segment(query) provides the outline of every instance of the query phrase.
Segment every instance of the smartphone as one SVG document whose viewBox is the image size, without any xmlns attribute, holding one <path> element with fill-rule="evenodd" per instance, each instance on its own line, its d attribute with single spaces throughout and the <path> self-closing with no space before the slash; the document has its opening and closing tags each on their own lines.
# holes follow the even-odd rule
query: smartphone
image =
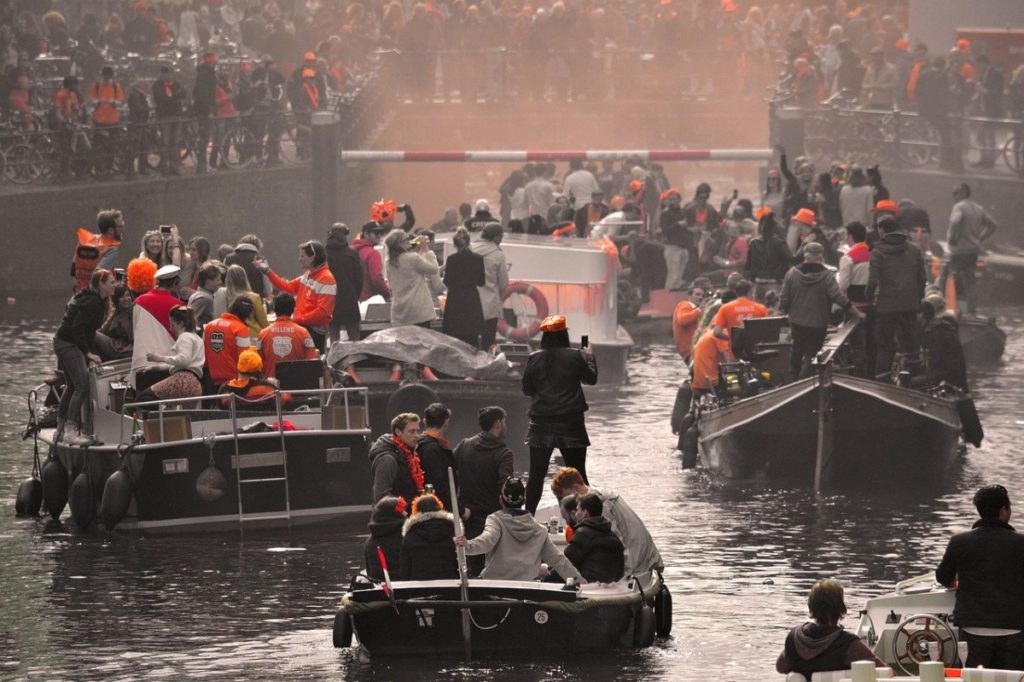
<svg viewBox="0 0 1024 682">
<path fill-rule="evenodd" d="M 581 338 L 581 348 L 587 348 L 589 345 L 589 335 L 582 335 Z"/>
<path fill-rule="evenodd" d="M 172 225 L 160 225 L 159 230 L 162 235 L 170 235 L 172 232 Z"/>
</svg>

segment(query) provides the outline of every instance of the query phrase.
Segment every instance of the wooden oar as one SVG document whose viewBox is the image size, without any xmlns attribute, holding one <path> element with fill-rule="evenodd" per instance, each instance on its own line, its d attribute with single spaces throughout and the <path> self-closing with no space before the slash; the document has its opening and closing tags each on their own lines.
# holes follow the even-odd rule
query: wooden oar
<svg viewBox="0 0 1024 682">
<path fill-rule="evenodd" d="M 469 598 L 468 587 L 468 574 L 465 547 L 456 545 L 457 562 L 460 580 L 460 594 L 462 602 L 467 604 L 462 609 L 462 629 L 465 651 L 466 661 L 471 661 L 471 631 L 470 612 L 468 604 Z M 455 536 L 459 536 L 464 534 L 460 513 L 453 469 L 449 466 L 448 471 L 449 488 L 451 493 L 452 509 Z"/>
<path fill-rule="evenodd" d="M 384 590 L 390 601 L 396 613 L 399 613 L 391 583 L 387 561 L 383 549 L 378 544 L 377 549 L 378 557 L 382 568 L 385 580 L 385 585 Z"/>
</svg>

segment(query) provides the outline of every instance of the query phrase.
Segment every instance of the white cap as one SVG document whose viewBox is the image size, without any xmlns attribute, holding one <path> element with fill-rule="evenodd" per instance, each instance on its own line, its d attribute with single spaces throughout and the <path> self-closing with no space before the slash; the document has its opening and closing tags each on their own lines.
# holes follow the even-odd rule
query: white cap
<svg viewBox="0 0 1024 682">
<path fill-rule="evenodd" d="M 180 275 L 180 267 L 175 265 L 165 265 L 157 270 L 155 277 L 158 280 L 165 280 L 172 279 Z"/>
<path fill-rule="evenodd" d="M 489 202 L 485 199 L 482 198 L 477 200 L 474 207 L 474 211 L 477 212 L 483 211 L 490 212 L 491 208 Z"/>
</svg>

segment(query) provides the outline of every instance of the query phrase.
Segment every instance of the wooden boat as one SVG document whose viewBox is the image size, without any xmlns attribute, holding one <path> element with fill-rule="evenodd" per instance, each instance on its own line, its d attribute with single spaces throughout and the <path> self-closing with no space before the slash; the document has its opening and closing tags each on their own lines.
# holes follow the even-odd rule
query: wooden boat
<svg viewBox="0 0 1024 682">
<path fill-rule="evenodd" d="M 994 318 L 962 315 L 958 321 L 958 333 L 960 341 L 968 365 L 991 365 L 999 362 L 1005 350 L 1007 335 L 1005 331 L 998 327 Z"/>
<path fill-rule="evenodd" d="M 994 250 L 980 256 L 976 276 L 976 290 L 978 301 L 986 305 L 1002 303 L 1015 304 L 1024 303 L 1024 250 L 1015 247 L 1003 245 Z"/>
</svg>

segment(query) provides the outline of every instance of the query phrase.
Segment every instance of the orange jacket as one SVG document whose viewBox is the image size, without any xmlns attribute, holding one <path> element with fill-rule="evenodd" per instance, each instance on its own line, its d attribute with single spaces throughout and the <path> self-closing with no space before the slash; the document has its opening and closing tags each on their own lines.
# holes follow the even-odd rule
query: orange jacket
<svg viewBox="0 0 1024 682">
<path fill-rule="evenodd" d="M 729 339 L 720 339 L 714 335 L 714 329 L 709 329 L 701 336 L 693 350 L 693 360 L 691 388 L 707 390 L 718 381 L 719 370 L 718 366 L 720 362 L 725 362 L 733 359 Z"/>
<path fill-rule="evenodd" d="M 690 355 L 693 345 L 693 338 L 699 324 L 702 314 L 700 308 L 689 301 L 681 301 L 676 306 L 673 313 L 672 327 L 674 340 L 679 353 L 685 360 Z"/>
<path fill-rule="evenodd" d="M 238 373 L 237 366 L 239 356 L 243 349 L 253 346 L 249 330 L 246 323 L 230 313 L 224 313 L 221 317 L 213 320 L 204 327 L 203 333 L 206 363 L 214 384 L 220 385 L 236 377 Z"/>
<path fill-rule="evenodd" d="M 93 122 L 99 125 L 118 125 L 121 119 L 117 106 L 113 102 L 125 103 L 125 96 L 121 85 L 116 82 L 105 83 L 99 80 L 91 86 L 89 93 L 89 99 L 97 102 L 93 113 Z"/>
<path fill-rule="evenodd" d="M 219 118 L 227 118 L 237 116 L 237 110 L 235 106 L 232 92 L 226 89 L 218 82 L 215 87 L 216 116 Z"/>
<path fill-rule="evenodd" d="M 768 310 L 765 306 L 746 297 L 740 297 L 721 306 L 713 319 L 713 326 L 726 330 L 743 326 L 743 320 L 750 318 L 764 317 L 768 315 Z"/>
<path fill-rule="evenodd" d="M 238 409 L 263 409 L 272 408 L 277 386 L 263 379 L 241 378 L 234 378 L 224 383 L 220 392 L 226 394 L 233 393 L 242 399 L 236 402 Z M 283 407 L 291 402 L 291 395 L 285 392 L 281 392 L 281 403 Z M 230 404 L 230 398 L 226 395 L 220 399 L 222 407 L 228 408 Z"/>
<path fill-rule="evenodd" d="M 282 362 L 306 359 L 316 359 L 318 354 L 311 336 L 307 330 L 287 316 L 279 316 L 274 323 L 261 331 L 257 343 L 257 347 L 263 359 L 263 372 L 268 377 L 275 377 L 276 364 Z"/>
<path fill-rule="evenodd" d="M 62 88 L 55 94 L 54 101 L 54 105 L 62 121 L 71 120 L 77 118 L 81 111 L 81 102 L 77 91 Z"/>
<path fill-rule="evenodd" d="M 271 271 L 266 272 L 268 277 L 275 288 L 292 294 L 296 299 L 295 309 L 292 319 L 297 323 L 308 329 L 313 329 L 321 333 L 325 333 L 333 315 L 337 290 L 336 280 L 325 263 L 293 280 L 285 280 Z"/>
<path fill-rule="evenodd" d="M 89 286 L 92 275 L 105 253 L 110 249 L 120 245 L 120 241 L 102 234 L 95 234 L 84 228 L 78 228 L 78 243 L 75 249 L 73 263 L 73 271 L 75 279 L 74 291 L 77 292 Z"/>
</svg>

